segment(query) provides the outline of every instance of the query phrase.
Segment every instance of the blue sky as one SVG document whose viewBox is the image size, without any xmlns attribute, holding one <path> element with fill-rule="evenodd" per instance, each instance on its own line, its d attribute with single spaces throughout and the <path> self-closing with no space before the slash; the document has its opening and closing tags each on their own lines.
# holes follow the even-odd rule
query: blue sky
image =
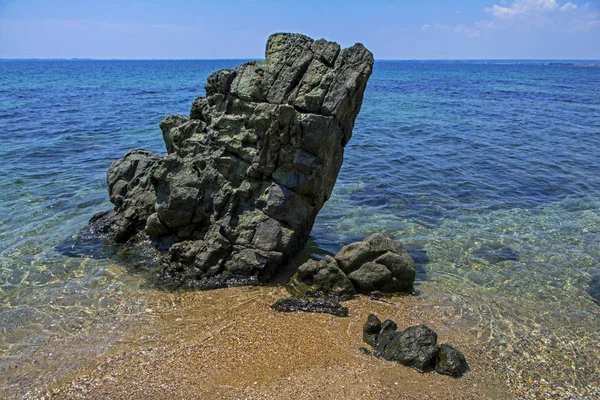
<svg viewBox="0 0 600 400">
<path fill-rule="evenodd" d="M 79 0 L 0 0 L 0 58 L 93 58 L 152 59 L 262 58 L 266 39 L 273 32 L 300 32 L 312 37 L 333 40 L 345 46 L 361 41 L 380 59 L 486 59 L 495 58 L 600 59 L 600 0 L 511 0 L 425 1 L 401 0 L 343 1 L 244 0 L 214 1 L 190 0 L 103 1 Z"/>
</svg>

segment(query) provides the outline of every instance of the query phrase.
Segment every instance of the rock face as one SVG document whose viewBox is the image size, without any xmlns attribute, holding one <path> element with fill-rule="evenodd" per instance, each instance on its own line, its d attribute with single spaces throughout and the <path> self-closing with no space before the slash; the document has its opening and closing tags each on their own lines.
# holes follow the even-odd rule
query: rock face
<svg viewBox="0 0 600 400">
<path fill-rule="evenodd" d="M 288 289 L 294 296 L 317 295 L 351 296 L 357 292 L 362 293 L 370 293 L 374 291 L 387 292 L 410 292 L 415 278 L 416 270 L 414 261 L 402 246 L 381 234 L 374 234 L 362 241 L 350 244 L 342 248 L 335 257 L 327 256 L 320 261 L 310 260 L 300 266 L 288 285 Z"/>
<path fill-rule="evenodd" d="M 344 147 L 349 142 L 373 63 L 373 55 L 359 43 L 345 50 L 333 42 L 312 39 L 298 34 L 274 34 L 268 40 L 265 60 L 247 63 L 236 68 L 217 71 L 207 79 L 206 97 L 199 97 L 193 103 L 189 117 L 176 115 L 166 117 L 160 124 L 168 155 L 163 157 L 143 150 L 134 150 L 112 164 L 108 172 L 108 189 L 115 210 L 95 219 L 96 230 L 115 241 L 122 243 L 144 233 L 166 252 L 163 265 L 166 276 L 218 286 L 234 280 L 251 280 L 269 277 L 274 270 L 293 256 L 305 245 L 317 214 L 332 192 L 343 158 Z"/>
<path fill-rule="evenodd" d="M 457 377 L 462 375 L 468 367 L 465 357 L 453 347 L 446 344 L 439 346 L 437 342 L 437 334 L 425 325 L 409 327 L 402 332 L 398 332 L 396 324 L 392 320 L 387 320 L 382 323 L 374 314 L 370 314 L 363 328 L 363 341 L 373 347 L 373 355 L 389 361 L 394 361 L 413 368 L 424 373 L 433 369 L 439 373 Z"/>
</svg>

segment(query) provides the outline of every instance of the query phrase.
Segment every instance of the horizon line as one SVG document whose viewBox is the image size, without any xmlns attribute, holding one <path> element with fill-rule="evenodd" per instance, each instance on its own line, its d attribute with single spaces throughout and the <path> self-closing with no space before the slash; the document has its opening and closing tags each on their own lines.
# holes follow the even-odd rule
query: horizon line
<svg viewBox="0 0 600 400">
<path fill-rule="evenodd" d="M 0 62 L 5 61 L 261 61 L 265 58 L 96 58 L 76 57 L 64 58 L 59 57 L 55 58 L 40 58 L 36 57 L 10 58 L 4 58 L 0 57 Z M 600 59 L 588 58 L 378 58 L 374 61 L 589 61 L 600 62 Z"/>
</svg>

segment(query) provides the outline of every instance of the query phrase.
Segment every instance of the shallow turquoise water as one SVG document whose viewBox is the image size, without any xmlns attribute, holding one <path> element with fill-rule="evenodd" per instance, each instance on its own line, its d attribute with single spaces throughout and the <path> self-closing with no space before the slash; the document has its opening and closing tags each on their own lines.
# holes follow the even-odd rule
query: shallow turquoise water
<svg viewBox="0 0 600 400">
<path fill-rule="evenodd" d="M 418 262 L 419 273 L 416 288 L 425 301 L 437 306 L 461 327 L 475 333 L 492 359 L 505 364 L 513 387 L 525 386 L 532 397 L 541 379 L 550 390 L 567 390 L 577 396 L 595 398 L 600 377 L 600 68 L 580 63 L 519 62 L 385 62 L 377 62 L 333 195 L 316 220 L 312 241 L 316 253 L 335 252 L 343 245 L 377 231 L 404 242 Z M 195 96 L 202 95 L 206 76 L 216 69 L 235 66 L 239 61 L 0 61 L 0 158 L 0 311 L 0 370 L 19 364 L 20 357 L 40 344 L 96 327 L 109 330 L 136 319 L 153 301 L 153 289 L 144 284 L 152 268 L 129 263 L 127 259 L 70 258 L 58 253 L 54 247 L 80 230 L 94 213 L 110 208 L 104 176 L 110 163 L 134 147 L 165 152 L 157 122 L 170 113 L 186 114 Z"/>
</svg>

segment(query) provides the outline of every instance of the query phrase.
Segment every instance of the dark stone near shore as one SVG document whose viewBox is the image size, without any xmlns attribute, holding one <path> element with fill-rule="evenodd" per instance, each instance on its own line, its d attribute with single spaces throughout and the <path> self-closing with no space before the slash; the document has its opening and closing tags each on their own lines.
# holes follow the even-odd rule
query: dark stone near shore
<svg viewBox="0 0 600 400">
<path fill-rule="evenodd" d="M 395 361 L 423 372 L 429 371 L 434 368 L 438 354 L 439 348 L 437 344 L 437 334 L 425 325 L 421 325 L 408 328 L 400 334 L 395 335 L 390 339 L 382 353 L 381 357 L 389 361 Z"/>
<path fill-rule="evenodd" d="M 305 298 L 289 297 L 291 298 L 278 299 L 272 306 L 272 308 L 280 312 L 299 312 L 297 311 L 316 313 L 326 313 L 341 317 L 348 317 L 348 309 L 344 307 L 336 300 L 332 298 L 320 298 L 312 300 Z"/>
<path fill-rule="evenodd" d="M 440 346 L 439 355 L 439 359 L 435 367 L 435 371 L 439 373 L 457 377 L 461 376 L 467 370 L 467 363 L 463 354 L 450 345 L 444 344 Z"/>
<path fill-rule="evenodd" d="M 399 334 L 397 331 L 397 326 L 395 322 L 388 319 L 382 323 L 380 332 L 377 335 L 374 340 L 375 344 L 373 347 L 375 356 L 380 357 L 383 353 L 388 344 Z"/>
<path fill-rule="evenodd" d="M 367 321 L 363 327 L 363 341 L 371 346 L 375 346 L 377 337 L 381 330 L 381 321 L 373 314 L 369 314 Z"/>
<path fill-rule="evenodd" d="M 317 296 L 321 294 L 331 295 L 341 297 L 354 295 L 356 291 L 352 283 L 348 277 L 339 267 L 336 260 L 330 256 L 326 256 L 319 261 L 313 260 L 307 261 L 299 267 L 295 276 L 290 281 L 288 285 L 288 290 L 295 296 Z"/>
<path fill-rule="evenodd" d="M 453 347 L 446 344 L 439 346 L 437 342 L 437 334 L 425 325 L 409 327 L 402 332 L 398 332 L 396 322 L 389 320 L 382 322 L 373 314 L 369 314 L 368 318 L 363 327 L 363 341 L 373 347 L 373 355 L 389 361 L 394 361 L 413 368 L 421 372 L 430 371 L 434 369 L 439 373 L 457 377 L 462 375 L 468 368 L 465 357 Z"/>
<path fill-rule="evenodd" d="M 373 262 L 368 262 L 363 264 L 360 268 L 355 271 L 351 272 L 348 276 L 352 282 L 361 293 L 368 293 L 384 286 L 392 278 L 392 274 L 386 266 Z"/>
<path fill-rule="evenodd" d="M 392 293 L 397 292 L 407 293 L 411 291 L 416 273 L 415 263 L 406 250 L 398 243 L 380 234 L 374 234 L 362 241 L 350 244 L 342 248 L 335 257 L 327 256 L 320 261 L 310 260 L 299 267 L 297 274 L 293 276 L 288 285 L 288 290 L 292 295 L 299 296 L 314 293 L 321 293 L 338 296 L 351 296 L 357 292 L 366 294 L 376 292 Z"/>
<path fill-rule="evenodd" d="M 288 262 L 305 245 L 317 214 L 332 192 L 354 124 L 373 65 L 373 55 L 360 44 L 342 50 L 338 44 L 321 39 L 316 41 L 300 34 L 274 34 L 268 40 L 265 60 L 246 63 L 236 68 L 217 71 L 207 79 L 206 96 L 197 98 L 193 103 L 189 117 L 177 115 L 168 116 L 160 124 L 168 155 L 164 156 L 141 150 L 133 150 L 110 166 L 107 176 L 109 194 L 115 210 L 91 220 L 89 230 L 116 243 L 127 243 L 139 235 L 150 237 L 156 247 L 164 251 L 162 262 L 164 278 L 194 286 L 220 286 L 268 279 L 279 266 Z M 336 282 L 336 276 L 320 276 L 324 285 L 332 284 L 333 292 L 342 291 L 345 283 Z"/>
</svg>

